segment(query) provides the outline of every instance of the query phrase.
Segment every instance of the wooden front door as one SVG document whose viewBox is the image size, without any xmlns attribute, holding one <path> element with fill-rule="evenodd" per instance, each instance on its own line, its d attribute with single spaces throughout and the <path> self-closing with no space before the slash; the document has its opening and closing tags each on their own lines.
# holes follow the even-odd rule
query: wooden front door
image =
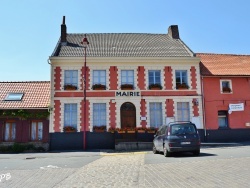
<svg viewBox="0 0 250 188">
<path fill-rule="evenodd" d="M 135 129 L 136 125 L 136 109 L 134 105 L 134 104 L 127 102 L 123 104 L 122 105 L 120 110 L 121 118 L 121 128 L 130 127 L 134 127 Z"/>
</svg>

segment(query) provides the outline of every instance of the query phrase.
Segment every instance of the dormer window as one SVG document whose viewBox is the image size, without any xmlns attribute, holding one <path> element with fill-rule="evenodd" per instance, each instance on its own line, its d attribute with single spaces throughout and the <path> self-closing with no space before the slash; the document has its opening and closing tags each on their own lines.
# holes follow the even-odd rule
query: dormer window
<svg viewBox="0 0 250 188">
<path fill-rule="evenodd" d="M 24 94 L 25 93 L 8 93 L 4 100 L 7 101 L 21 101 Z"/>
</svg>

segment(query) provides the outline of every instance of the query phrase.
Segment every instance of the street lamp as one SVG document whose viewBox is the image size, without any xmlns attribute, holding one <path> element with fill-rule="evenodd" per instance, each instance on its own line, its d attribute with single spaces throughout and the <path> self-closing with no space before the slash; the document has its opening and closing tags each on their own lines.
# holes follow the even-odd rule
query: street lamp
<svg viewBox="0 0 250 188">
<path fill-rule="evenodd" d="M 86 63 L 86 49 L 89 43 L 87 39 L 86 34 L 85 34 L 83 39 L 81 43 L 83 45 L 84 51 L 84 75 L 83 80 L 84 88 L 83 86 L 84 92 L 84 118 L 83 135 L 84 139 L 83 140 L 83 149 L 86 150 L 86 128 L 87 116 L 86 118 L 87 113 L 85 112 L 87 112 L 86 108 L 87 110 L 86 99 L 86 85 L 87 75 L 86 68 L 87 70 Z"/>
</svg>

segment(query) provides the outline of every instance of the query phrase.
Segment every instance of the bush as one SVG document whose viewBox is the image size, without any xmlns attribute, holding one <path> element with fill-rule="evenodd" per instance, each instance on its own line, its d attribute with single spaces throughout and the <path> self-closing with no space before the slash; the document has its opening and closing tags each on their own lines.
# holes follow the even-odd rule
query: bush
<svg viewBox="0 0 250 188">
<path fill-rule="evenodd" d="M 25 146 L 17 143 L 13 143 L 15 144 L 12 146 L 12 151 L 15 152 L 19 153 L 24 151 L 25 150 Z"/>
</svg>

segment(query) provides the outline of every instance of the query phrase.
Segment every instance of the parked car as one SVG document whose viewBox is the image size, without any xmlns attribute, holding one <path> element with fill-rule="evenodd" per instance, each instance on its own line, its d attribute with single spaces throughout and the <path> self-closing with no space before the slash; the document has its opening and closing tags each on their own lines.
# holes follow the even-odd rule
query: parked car
<svg viewBox="0 0 250 188">
<path fill-rule="evenodd" d="M 196 127 L 194 123 L 190 122 L 172 122 L 167 125 L 164 125 L 159 128 L 154 138 L 153 143 L 153 153 L 155 154 L 161 152 L 163 152 L 165 157 L 171 156 L 170 155 L 174 152 L 192 152 L 197 157 L 200 153 L 200 138 Z"/>
</svg>

